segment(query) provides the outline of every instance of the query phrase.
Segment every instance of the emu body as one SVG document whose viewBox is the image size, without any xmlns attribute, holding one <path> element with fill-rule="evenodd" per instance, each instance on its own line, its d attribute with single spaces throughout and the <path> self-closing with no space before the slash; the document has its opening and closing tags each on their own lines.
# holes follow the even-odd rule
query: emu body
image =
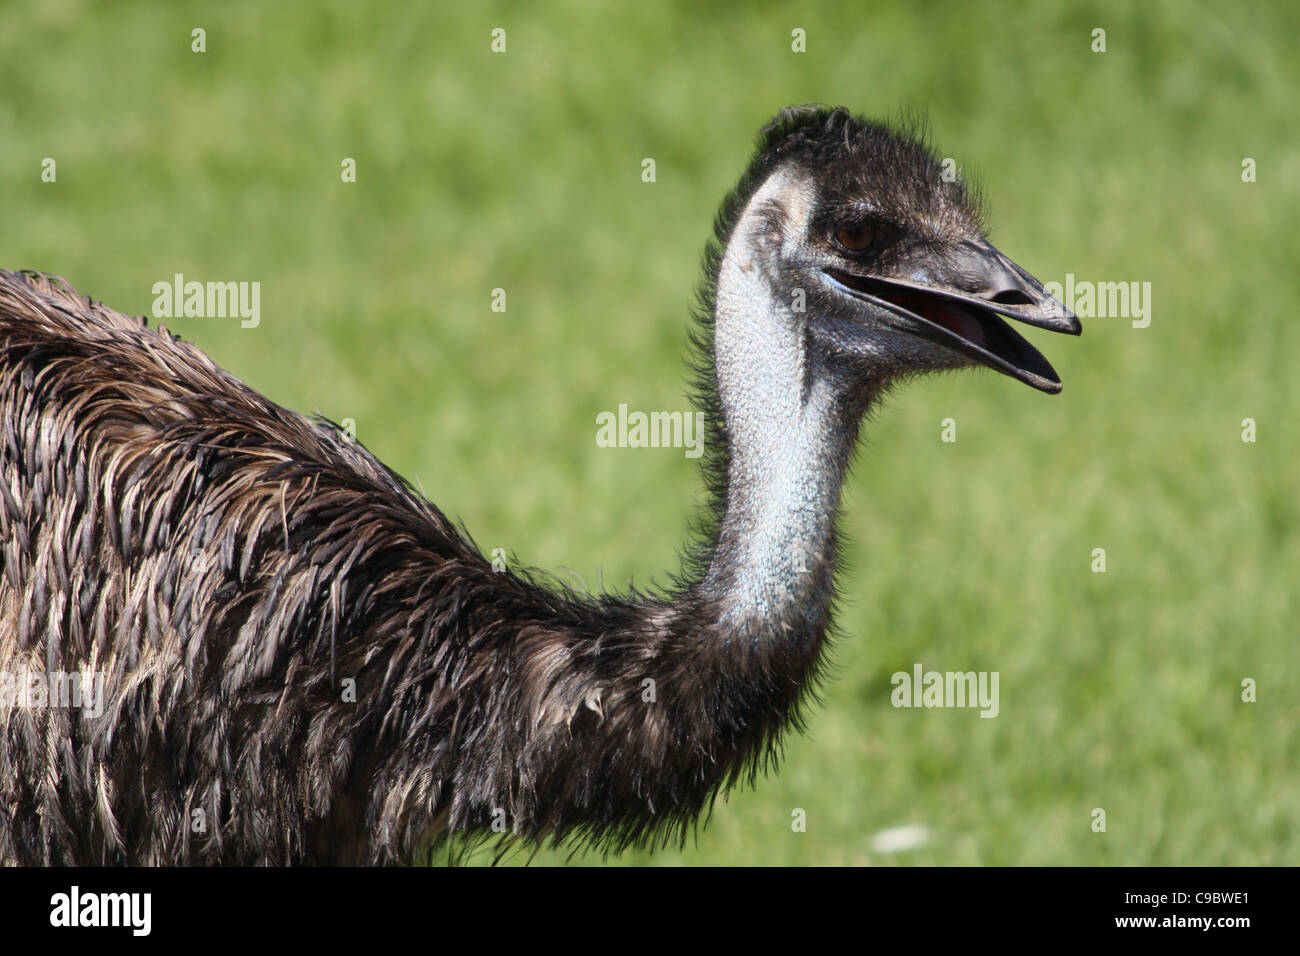
<svg viewBox="0 0 1300 956">
<path fill-rule="evenodd" d="M 719 792 L 768 768 L 822 673 L 833 606 L 838 497 L 864 414 L 891 382 L 915 372 L 984 363 L 1049 392 L 1060 388 L 1049 364 L 992 313 L 1072 333 L 1079 326 L 1031 277 L 985 243 L 974 204 L 920 143 L 836 109 L 783 112 L 760 136 L 758 153 L 721 212 L 707 259 L 697 327 L 699 401 L 710 428 L 703 467 L 713 503 L 673 585 L 662 593 L 581 598 L 526 572 L 498 571 L 446 517 L 341 431 L 274 405 L 176 337 L 80 297 L 59 278 L 0 271 L 0 674 L 102 674 L 102 713 L 57 706 L 0 706 L 0 862 L 37 864 L 162 863 L 380 863 L 404 860 L 452 831 L 482 831 L 499 818 L 524 839 L 571 838 L 608 849 L 681 837 Z"/>
</svg>

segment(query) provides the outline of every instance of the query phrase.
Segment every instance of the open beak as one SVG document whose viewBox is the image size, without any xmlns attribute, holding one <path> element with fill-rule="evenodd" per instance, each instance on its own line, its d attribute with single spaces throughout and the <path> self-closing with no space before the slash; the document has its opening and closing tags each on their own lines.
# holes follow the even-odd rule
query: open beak
<svg viewBox="0 0 1300 956">
<path fill-rule="evenodd" d="M 1045 357 L 998 316 L 1005 316 L 1030 325 L 1078 336 L 1083 329 L 1077 317 L 1046 292 L 1041 283 L 988 243 L 966 242 L 953 254 L 945 257 L 938 270 L 928 265 L 918 273 L 925 280 L 851 274 L 837 269 L 826 269 L 826 275 L 846 293 L 885 309 L 901 319 L 902 331 L 937 343 L 1043 391 L 1054 394 L 1062 390 L 1060 378 Z"/>
</svg>

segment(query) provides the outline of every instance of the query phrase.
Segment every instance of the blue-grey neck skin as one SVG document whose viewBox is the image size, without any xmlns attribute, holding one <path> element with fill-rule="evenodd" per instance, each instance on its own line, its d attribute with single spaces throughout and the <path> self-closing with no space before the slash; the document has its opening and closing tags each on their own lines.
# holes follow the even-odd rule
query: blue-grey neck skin
<svg viewBox="0 0 1300 956">
<path fill-rule="evenodd" d="M 726 249 L 719 272 L 714 340 L 719 394 L 729 440 L 728 501 L 713 559 L 701 587 L 720 607 L 723 624 L 752 635 L 803 623 L 814 626 L 826 618 L 834 573 L 835 525 L 840 492 L 866 402 L 862 383 L 810 351 L 807 323 L 811 313 L 798 309 L 802 301 L 813 301 L 811 288 L 799 297 L 781 275 L 782 263 L 794 260 L 815 200 L 811 183 L 780 169 L 761 186 L 743 211 Z"/>
</svg>

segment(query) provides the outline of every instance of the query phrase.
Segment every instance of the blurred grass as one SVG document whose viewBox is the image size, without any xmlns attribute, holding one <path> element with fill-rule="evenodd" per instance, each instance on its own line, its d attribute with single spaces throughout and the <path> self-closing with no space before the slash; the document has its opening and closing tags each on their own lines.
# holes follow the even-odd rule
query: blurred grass
<svg viewBox="0 0 1300 956">
<path fill-rule="evenodd" d="M 105 4 L 49 0 L 6 12 L 0 39 L 0 181 L 5 185 L 0 265 L 51 270 L 122 311 L 148 312 L 153 282 L 173 276 L 262 281 L 262 325 L 182 318 L 168 324 L 285 406 L 356 420 L 358 438 L 471 530 L 484 550 L 502 546 L 533 566 L 573 568 L 589 582 L 645 581 L 671 567 L 699 492 L 693 463 L 671 450 L 604 451 L 594 444 L 596 412 L 617 407 L 682 409 L 686 317 L 713 211 L 742 168 L 754 132 L 777 107 L 807 101 L 842 103 L 874 117 L 926 111 L 939 144 L 985 184 L 997 244 L 1042 278 L 1152 282 L 1152 326 L 1094 318 L 1082 339 L 1042 342 L 1068 386 L 1051 400 L 990 372 L 943 377 L 897 391 L 872 427 L 845 500 L 849 554 L 837 674 L 805 737 L 791 739 L 782 773 L 724 802 L 685 852 L 623 855 L 621 863 L 1251 864 L 1300 862 L 1296 460 L 1300 163 L 1294 116 L 1300 7 L 1162 2 L 1143 4 L 819 4 L 812 8 L 562 3 L 525 11 L 508 4 L 379 7 L 348 3 Z M 1000 671 L 1001 716 L 891 708 L 889 674 L 919 661 L 929 669 Z M 929 827 L 931 843 L 896 857 L 872 853 L 871 834 L 907 822 Z M 489 30 L 507 29 L 508 53 L 489 52 Z M 1242 678 L 1259 680 L 1259 703 L 1240 702 Z M 957 419 L 958 443 L 939 442 L 939 421 Z M 1108 573 L 1090 573 L 1092 548 L 1107 548 Z M 342 158 L 357 159 L 358 183 L 340 183 Z M 192 28 L 207 29 L 207 53 L 189 52 Z M 793 27 L 807 30 L 807 54 L 789 51 Z M 1244 417 L 1258 421 L 1258 443 L 1239 441 Z M 39 181 L 45 156 L 57 159 L 58 183 Z M 1090 52 L 1092 28 L 1107 29 L 1107 53 Z M 1258 161 L 1258 183 L 1241 183 L 1241 160 Z M 1107 810 L 1107 833 L 1090 831 L 1092 807 Z M 508 312 L 489 310 L 494 287 L 507 289 Z M 657 183 L 639 180 L 645 156 L 657 160 Z M 807 810 L 807 833 L 790 831 L 793 808 Z"/>
</svg>

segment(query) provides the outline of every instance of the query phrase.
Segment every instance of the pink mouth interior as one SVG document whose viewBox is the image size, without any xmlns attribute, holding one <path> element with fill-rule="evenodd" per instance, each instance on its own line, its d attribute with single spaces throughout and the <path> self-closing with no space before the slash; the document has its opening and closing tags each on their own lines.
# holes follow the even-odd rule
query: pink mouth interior
<svg viewBox="0 0 1300 956">
<path fill-rule="evenodd" d="M 983 326 L 974 316 L 956 304 L 937 296 L 911 293 L 903 290 L 891 289 L 884 297 L 895 304 L 933 323 L 949 330 L 975 345 L 983 347 L 986 343 Z"/>
</svg>

